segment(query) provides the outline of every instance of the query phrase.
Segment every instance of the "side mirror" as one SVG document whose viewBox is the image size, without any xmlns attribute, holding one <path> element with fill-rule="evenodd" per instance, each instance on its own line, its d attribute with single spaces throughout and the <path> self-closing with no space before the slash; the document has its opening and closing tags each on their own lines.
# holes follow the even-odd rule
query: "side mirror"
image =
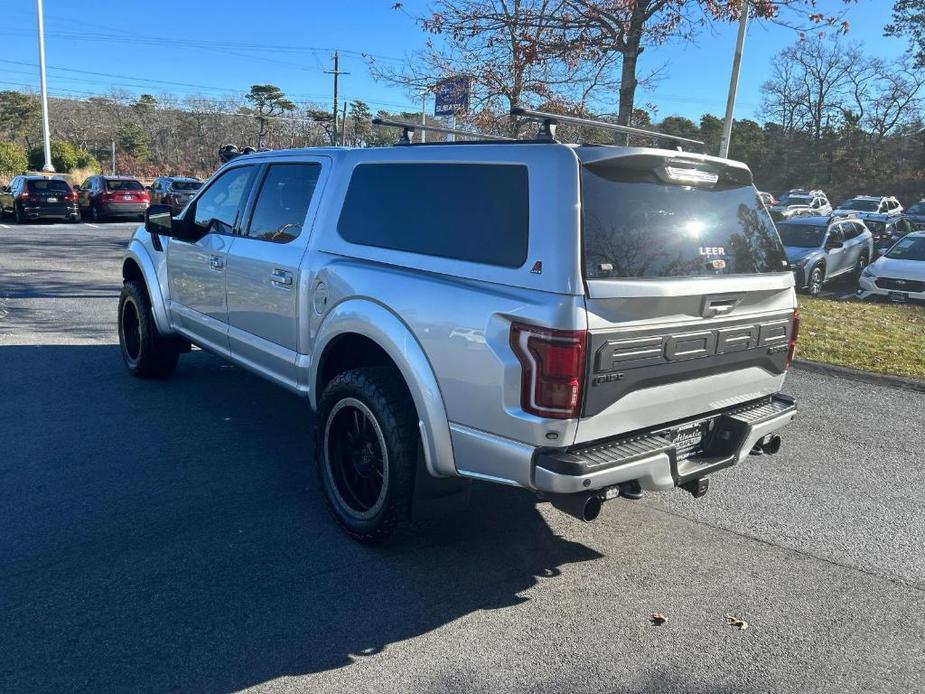
<svg viewBox="0 0 925 694">
<path fill-rule="evenodd" d="M 186 218 L 174 219 L 172 206 L 160 204 L 149 205 L 145 212 L 145 228 L 149 233 L 191 241 L 197 240 L 204 235 L 193 223 L 193 215 L 189 213 Z"/>
</svg>

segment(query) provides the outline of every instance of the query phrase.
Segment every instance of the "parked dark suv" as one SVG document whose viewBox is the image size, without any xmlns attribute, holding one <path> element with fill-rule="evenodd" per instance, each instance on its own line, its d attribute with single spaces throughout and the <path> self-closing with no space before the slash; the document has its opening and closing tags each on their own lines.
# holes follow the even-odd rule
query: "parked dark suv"
<svg viewBox="0 0 925 694">
<path fill-rule="evenodd" d="M 52 218 L 65 219 L 76 223 L 80 219 L 76 195 L 66 181 L 38 176 L 21 175 L 13 178 L 9 185 L 0 189 L 0 215 L 8 213 L 14 216 L 17 223 L 24 223 L 30 220 L 35 220 Z"/>
<path fill-rule="evenodd" d="M 177 177 L 157 177 L 150 187 L 150 203 L 169 205 L 175 214 L 179 213 L 202 186 L 203 182 L 195 178 Z"/>
<path fill-rule="evenodd" d="M 95 221 L 100 221 L 113 217 L 129 217 L 143 219 L 145 211 L 149 205 L 149 193 L 139 181 L 133 177 L 121 176 L 107 176 L 97 175 L 89 178 L 77 189 L 80 211 Z"/>
</svg>

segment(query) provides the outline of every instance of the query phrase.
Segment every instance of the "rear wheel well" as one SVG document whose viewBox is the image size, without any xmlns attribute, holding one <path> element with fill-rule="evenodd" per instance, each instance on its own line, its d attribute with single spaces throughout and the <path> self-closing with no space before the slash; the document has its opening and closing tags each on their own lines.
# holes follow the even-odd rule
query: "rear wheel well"
<svg viewBox="0 0 925 694">
<path fill-rule="evenodd" d="M 397 366 L 385 350 L 372 339 L 356 333 L 345 333 L 333 339 L 326 347 L 320 358 L 316 380 L 316 392 L 319 398 L 326 385 L 338 374 L 356 368 L 380 366 L 388 366 L 397 370 Z"/>
</svg>

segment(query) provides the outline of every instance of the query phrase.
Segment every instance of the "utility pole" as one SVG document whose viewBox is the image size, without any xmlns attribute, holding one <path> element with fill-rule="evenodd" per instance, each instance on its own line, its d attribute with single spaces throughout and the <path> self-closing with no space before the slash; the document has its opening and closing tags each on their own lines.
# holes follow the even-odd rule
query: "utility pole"
<svg viewBox="0 0 925 694">
<path fill-rule="evenodd" d="M 347 115 L 347 104 L 346 99 L 343 103 L 342 111 L 341 132 L 341 147 L 345 146 L 345 135 Z"/>
<path fill-rule="evenodd" d="M 114 176 L 116 175 L 116 145 L 114 139 L 111 142 L 111 175 Z"/>
<path fill-rule="evenodd" d="M 342 74 L 351 74 L 348 72 L 344 72 L 339 69 L 339 55 L 336 50 L 333 55 L 333 70 L 329 71 L 325 71 L 325 74 L 333 74 L 333 116 L 334 120 L 332 134 L 332 145 L 337 145 L 337 138 L 339 106 L 338 90 L 339 84 L 339 76 Z"/>
<path fill-rule="evenodd" d="M 48 109 L 46 74 L 43 17 L 43 9 L 42 0 L 37 0 L 37 17 L 40 78 L 42 123 L 44 152 L 44 164 L 42 168 L 42 172 L 55 173 L 52 161 L 50 143 Z"/>
<path fill-rule="evenodd" d="M 736 46 L 728 95 L 725 118 L 719 156 L 724 158 L 728 157 L 731 138 L 732 123 L 742 56 L 748 20 L 749 0 L 741 0 L 740 18 Z"/>
</svg>

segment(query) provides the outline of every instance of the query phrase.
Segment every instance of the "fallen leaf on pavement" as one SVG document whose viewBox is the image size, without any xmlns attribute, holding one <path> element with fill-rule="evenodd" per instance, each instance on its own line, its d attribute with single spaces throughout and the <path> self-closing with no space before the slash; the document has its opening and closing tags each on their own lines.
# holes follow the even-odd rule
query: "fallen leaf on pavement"
<svg viewBox="0 0 925 694">
<path fill-rule="evenodd" d="M 657 612 L 650 615 L 650 620 L 653 625 L 659 626 L 667 621 L 667 617 L 661 613 Z"/>
<path fill-rule="evenodd" d="M 744 620 L 732 614 L 727 614 L 725 617 L 727 624 L 734 626 L 740 630 L 744 630 L 748 628 L 748 623 Z"/>
</svg>

